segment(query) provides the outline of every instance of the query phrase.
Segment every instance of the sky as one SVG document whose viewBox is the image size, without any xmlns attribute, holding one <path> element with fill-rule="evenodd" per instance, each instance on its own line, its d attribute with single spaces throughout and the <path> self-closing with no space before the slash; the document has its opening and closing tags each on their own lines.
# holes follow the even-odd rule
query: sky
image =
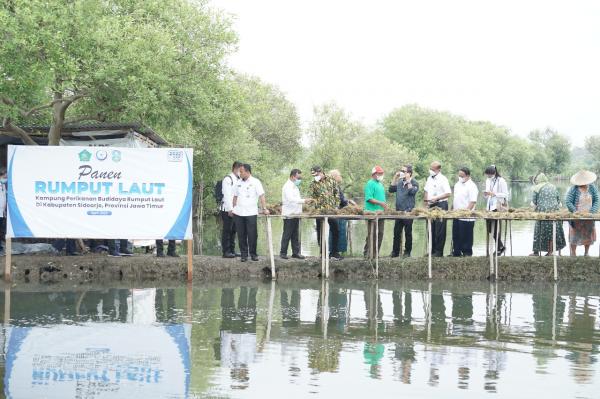
<svg viewBox="0 0 600 399">
<path fill-rule="evenodd" d="M 600 1 L 476 0 L 376 0 L 364 1 L 340 0 L 212 0 L 211 5 L 230 15 L 239 38 L 238 51 L 229 57 L 228 63 L 238 71 L 256 76 L 279 87 L 296 106 L 305 126 L 311 119 L 314 107 L 329 102 L 335 102 L 365 124 L 374 125 L 390 111 L 403 105 L 416 103 L 424 107 L 447 111 L 475 120 L 487 120 L 507 127 L 514 133 L 525 136 L 530 130 L 550 127 L 569 137 L 574 145 L 582 145 L 586 136 L 600 133 Z"/>
</svg>

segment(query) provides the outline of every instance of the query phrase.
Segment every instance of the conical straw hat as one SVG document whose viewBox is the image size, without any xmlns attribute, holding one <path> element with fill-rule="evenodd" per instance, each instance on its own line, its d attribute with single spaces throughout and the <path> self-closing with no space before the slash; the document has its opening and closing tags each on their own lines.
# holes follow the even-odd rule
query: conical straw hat
<svg viewBox="0 0 600 399">
<path fill-rule="evenodd" d="M 571 184 L 578 186 L 582 186 L 591 184 L 595 182 L 597 178 L 596 174 L 590 171 L 584 170 L 580 170 L 580 171 L 573 175 L 570 180 Z"/>
</svg>

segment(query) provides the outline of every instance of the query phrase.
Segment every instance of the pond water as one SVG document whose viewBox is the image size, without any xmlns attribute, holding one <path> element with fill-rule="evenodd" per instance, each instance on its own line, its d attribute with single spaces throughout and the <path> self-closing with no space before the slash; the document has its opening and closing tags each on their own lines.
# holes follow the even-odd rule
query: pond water
<svg viewBox="0 0 600 399">
<path fill-rule="evenodd" d="M 71 291 L 25 292 L 3 290 L 2 355 L 0 365 L 2 392 L 10 398 L 169 398 L 373 397 L 380 398 L 481 397 L 488 394 L 500 398 L 530 398 L 544 393 L 552 397 L 597 398 L 600 385 L 598 360 L 600 339 L 600 288 L 586 284 L 502 285 L 483 283 L 436 283 L 418 282 L 337 284 L 325 282 L 308 281 L 292 283 L 242 283 L 210 284 L 188 288 L 98 289 L 75 288 Z"/>
<path fill-rule="evenodd" d="M 527 256 L 532 252 L 534 222 L 524 221 L 512 221 L 509 230 L 503 223 L 502 240 L 507 243 L 507 250 L 506 255 Z M 210 255 L 221 255 L 220 234 L 221 229 L 218 217 L 209 217 L 204 226 L 204 253 Z M 350 239 L 347 253 L 356 256 L 362 256 L 367 230 L 365 221 L 348 221 L 348 228 Z M 319 256 L 319 251 L 314 220 L 301 220 L 301 227 L 302 251 L 304 255 Z M 532 184 L 520 183 L 511 183 L 510 188 L 510 207 L 519 208 L 530 206 Z M 423 256 L 427 254 L 426 241 L 426 221 L 415 221 L 413 229 L 413 256 Z M 487 234 L 485 221 L 477 221 L 475 225 L 473 252 L 474 256 L 486 256 L 486 244 Z M 386 221 L 384 237 L 380 256 L 388 256 L 392 251 L 394 221 Z M 263 219 L 259 219 L 258 255 L 267 255 L 266 226 Z M 280 242 L 283 226 L 281 219 L 272 219 L 275 255 L 279 253 Z M 445 254 L 449 254 L 451 249 L 451 228 L 452 222 L 448 220 Z M 555 183 L 563 197 L 570 186 L 567 181 Z M 590 256 L 600 256 L 599 246 L 592 246 L 590 250 Z M 485 209 L 485 202 L 480 194 L 478 209 Z M 568 241 L 568 223 L 564 222 L 563 230 Z M 394 197 L 390 196 L 387 204 L 394 204 Z M 561 250 L 561 255 L 568 255 L 568 248 Z M 583 248 L 578 248 L 578 254 L 583 255 Z M 485 188 L 480 184 L 480 192 Z M 276 202 L 275 198 L 270 202 Z"/>
</svg>

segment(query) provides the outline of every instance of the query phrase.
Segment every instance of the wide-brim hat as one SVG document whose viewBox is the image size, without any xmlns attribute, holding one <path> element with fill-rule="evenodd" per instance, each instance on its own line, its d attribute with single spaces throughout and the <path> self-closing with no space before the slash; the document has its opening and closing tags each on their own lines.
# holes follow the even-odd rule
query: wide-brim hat
<svg viewBox="0 0 600 399">
<path fill-rule="evenodd" d="M 570 183 L 577 186 L 581 186 L 588 185 L 594 183 L 597 179 L 597 175 L 594 173 L 590 171 L 584 170 L 580 170 L 580 171 L 573 175 L 570 179 Z"/>
</svg>

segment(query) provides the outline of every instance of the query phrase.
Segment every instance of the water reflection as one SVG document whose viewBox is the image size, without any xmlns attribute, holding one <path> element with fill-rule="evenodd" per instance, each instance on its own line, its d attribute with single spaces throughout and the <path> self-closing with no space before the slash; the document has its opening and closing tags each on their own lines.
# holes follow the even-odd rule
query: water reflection
<svg viewBox="0 0 600 399">
<path fill-rule="evenodd" d="M 488 392 L 505 397 L 520 397 L 532 392 L 551 392 L 557 396 L 595 397 L 598 386 L 597 371 L 600 296 L 596 287 L 585 285 L 506 285 L 475 283 L 369 283 L 340 285 L 323 281 L 290 284 L 248 282 L 238 285 L 178 288 L 120 289 L 41 292 L 4 291 L 3 361 L 4 395 L 15 398 L 50 397 L 110 398 L 115 397 L 271 397 L 283 391 L 295 398 L 312 394 L 320 396 L 389 395 L 400 392 L 410 396 L 477 394 Z"/>
</svg>

